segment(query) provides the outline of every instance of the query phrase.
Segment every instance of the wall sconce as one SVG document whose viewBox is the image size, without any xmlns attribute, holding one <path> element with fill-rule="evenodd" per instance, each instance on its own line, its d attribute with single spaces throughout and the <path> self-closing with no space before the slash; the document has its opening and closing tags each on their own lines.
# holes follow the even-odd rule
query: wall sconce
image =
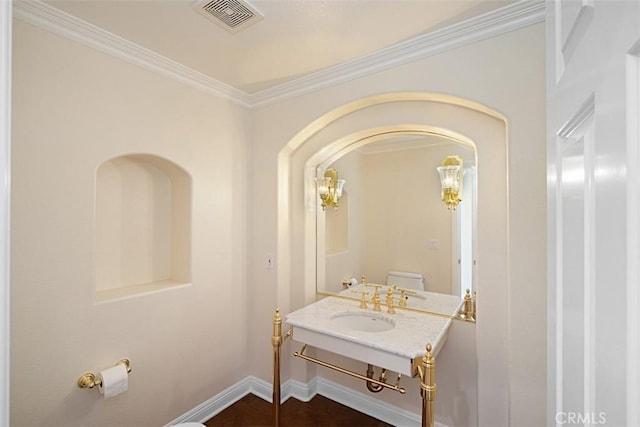
<svg viewBox="0 0 640 427">
<path fill-rule="evenodd" d="M 443 161 L 441 166 L 436 168 L 440 176 L 442 190 L 441 194 L 442 200 L 446 205 L 449 210 L 455 210 L 458 204 L 462 200 L 460 197 L 460 191 L 462 186 L 463 170 L 463 160 L 457 156 L 447 156 Z"/>
<path fill-rule="evenodd" d="M 324 174 L 324 177 L 320 178 L 316 178 L 317 190 L 322 202 L 321 204 L 324 211 L 327 206 L 333 206 L 336 210 L 339 206 L 339 200 L 342 195 L 342 190 L 346 180 L 338 179 L 338 172 L 334 169 L 327 169 Z"/>
</svg>

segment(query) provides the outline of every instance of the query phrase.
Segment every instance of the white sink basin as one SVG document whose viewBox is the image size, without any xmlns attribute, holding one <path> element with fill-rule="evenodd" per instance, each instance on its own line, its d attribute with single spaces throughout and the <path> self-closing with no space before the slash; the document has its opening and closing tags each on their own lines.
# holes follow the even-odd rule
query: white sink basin
<svg viewBox="0 0 640 427">
<path fill-rule="evenodd" d="M 391 330 L 395 327 L 395 323 L 393 319 L 381 315 L 377 315 L 373 313 L 364 312 L 360 313 L 356 312 L 341 312 L 330 315 L 330 321 L 331 325 L 338 328 L 342 328 L 366 332 L 383 332 Z"/>
</svg>

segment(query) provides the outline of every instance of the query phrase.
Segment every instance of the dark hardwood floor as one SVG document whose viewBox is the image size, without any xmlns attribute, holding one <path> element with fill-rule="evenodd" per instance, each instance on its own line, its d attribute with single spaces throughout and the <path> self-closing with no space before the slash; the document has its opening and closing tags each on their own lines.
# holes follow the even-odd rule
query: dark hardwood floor
<svg viewBox="0 0 640 427">
<path fill-rule="evenodd" d="M 286 427 L 320 426 L 327 427 L 385 427 L 391 425 L 356 411 L 317 394 L 310 402 L 302 402 L 290 397 L 281 407 L 281 426 Z M 271 426 L 273 417 L 272 407 L 270 403 L 256 396 L 249 394 L 207 421 L 205 425 L 209 427 Z"/>
</svg>

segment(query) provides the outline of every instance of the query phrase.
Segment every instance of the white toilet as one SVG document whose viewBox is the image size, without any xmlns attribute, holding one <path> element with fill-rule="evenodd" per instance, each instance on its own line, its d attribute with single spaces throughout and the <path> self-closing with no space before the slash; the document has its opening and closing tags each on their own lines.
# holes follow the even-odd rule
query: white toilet
<svg viewBox="0 0 640 427">
<path fill-rule="evenodd" d="M 387 279 L 387 285 L 389 286 L 394 284 L 401 288 L 424 291 L 425 289 L 425 281 L 424 276 L 420 273 L 415 273 L 395 271 L 389 271 Z"/>
</svg>

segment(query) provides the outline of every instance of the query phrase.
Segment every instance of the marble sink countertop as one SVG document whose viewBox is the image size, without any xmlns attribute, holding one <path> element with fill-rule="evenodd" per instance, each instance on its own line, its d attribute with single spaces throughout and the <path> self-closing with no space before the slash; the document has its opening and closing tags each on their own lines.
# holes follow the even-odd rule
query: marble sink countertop
<svg viewBox="0 0 640 427">
<path fill-rule="evenodd" d="M 373 312 L 371 303 L 367 309 L 360 309 L 358 299 L 353 300 L 341 298 L 337 296 L 329 296 L 306 306 L 285 316 L 286 323 L 295 328 L 293 338 L 296 339 L 296 328 L 301 328 L 317 334 L 322 334 L 379 351 L 409 360 L 425 355 L 425 345 L 430 342 L 435 356 L 445 342 L 447 332 L 453 320 L 450 316 L 454 316 L 462 303 L 459 297 L 422 292 L 426 296 L 425 301 L 430 301 L 438 306 L 431 308 L 443 310 L 437 312 L 443 315 L 437 315 L 396 308 L 396 314 L 388 314 L 384 303 L 380 312 Z M 388 331 L 374 332 L 361 331 L 338 325 L 332 321 L 332 316 L 338 314 L 342 315 L 348 313 L 366 313 L 370 315 L 380 317 L 392 323 L 396 326 Z M 344 295 L 351 297 L 355 296 L 348 289 Z M 381 296 L 384 302 L 383 289 L 380 290 Z M 331 347 L 324 350 L 332 351 Z"/>
</svg>

